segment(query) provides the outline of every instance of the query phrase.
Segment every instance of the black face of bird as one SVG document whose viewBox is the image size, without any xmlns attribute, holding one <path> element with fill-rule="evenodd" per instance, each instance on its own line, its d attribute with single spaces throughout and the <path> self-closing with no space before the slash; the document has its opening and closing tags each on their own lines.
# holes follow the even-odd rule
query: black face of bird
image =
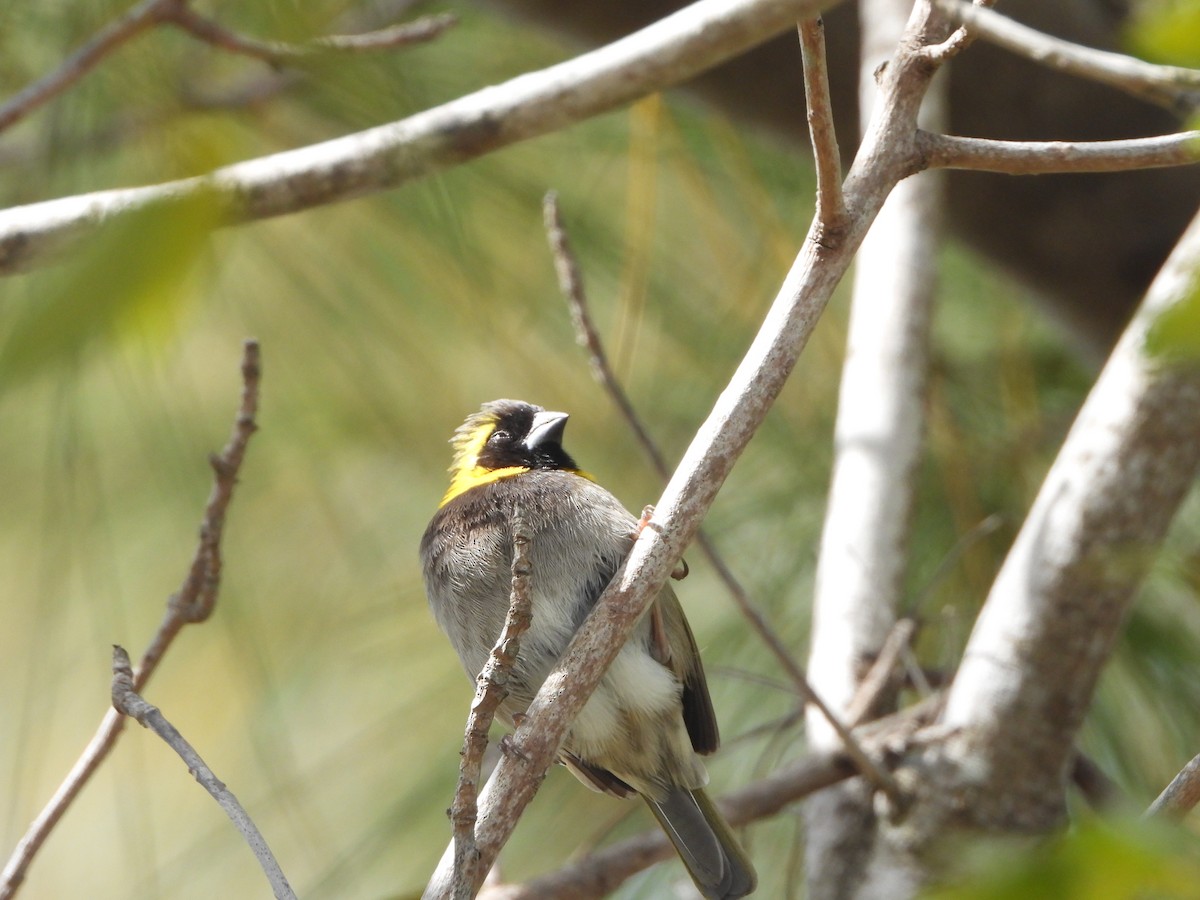
<svg viewBox="0 0 1200 900">
<path fill-rule="evenodd" d="M 498 469 L 517 466 L 533 469 L 577 469 L 576 463 L 563 448 L 561 442 L 568 417 L 567 413 L 548 411 L 523 403 L 497 404 L 492 411 L 495 417 L 495 423 L 478 457 L 478 465 L 488 469 Z"/>
</svg>

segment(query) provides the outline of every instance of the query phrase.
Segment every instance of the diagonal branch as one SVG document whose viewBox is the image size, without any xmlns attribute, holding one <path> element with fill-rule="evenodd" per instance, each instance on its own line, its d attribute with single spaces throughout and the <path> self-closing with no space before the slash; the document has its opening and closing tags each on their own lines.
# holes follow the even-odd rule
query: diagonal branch
<svg viewBox="0 0 1200 900">
<path fill-rule="evenodd" d="M 255 430 L 261 369 L 259 346 L 255 340 L 245 341 L 242 365 L 243 389 L 241 403 L 230 438 L 221 454 L 210 459 L 214 472 L 214 484 L 202 519 L 200 540 L 188 573 L 179 591 L 170 597 L 162 623 L 141 659 L 133 680 L 135 690 L 142 690 L 174 639 L 187 623 L 203 621 L 210 615 L 216 600 L 220 568 L 219 549 L 226 512 L 249 439 Z M 74 800 L 114 747 L 124 725 L 124 718 L 111 708 L 105 715 L 97 731 L 53 796 L 31 825 L 14 850 L 0 876 L 0 900 L 9 900 L 16 895 L 35 856 Z"/>
<path fill-rule="evenodd" d="M 775 658 L 804 702 L 814 705 L 839 738 L 841 745 L 858 770 L 873 786 L 887 794 L 896 804 L 901 801 L 899 789 L 893 778 L 865 752 L 847 726 L 813 688 L 762 610 L 752 601 L 703 530 L 697 530 L 695 541 L 722 579 L 739 610 Z M 551 191 L 544 201 L 545 222 L 562 289 L 568 300 L 579 341 L 588 349 L 593 371 L 600 383 L 610 393 L 652 460 L 662 479 L 666 482 L 671 476 L 664 459 L 608 363 L 606 352 L 591 319 L 579 269 L 562 222 L 556 195 Z"/>
<path fill-rule="evenodd" d="M 116 49 L 144 31 L 162 23 L 166 9 L 178 0 L 144 0 L 105 26 L 64 60 L 56 70 L 27 86 L 0 106 L 0 131 L 7 129 L 79 81 Z"/>
<path fill-rule="evenodd" d="M 231 791 L 216 776 L 191 745 L 157 708 L 140 696 L 134 687 L 133 672 L 128 654 L 121 646 L 113 646 L 112 702 L 115 709 L 123 715 L 131 717 L 160 737 L 187 765 L 189 771 L 210 794 L 241 833 L 257 859 L 272 888 L 274 896 L 280 900 L 295 900 L 296 896 L 259 829 Z"/>
<path fill-rule="evenodd" d="M 1200 470 L 1200 360 L 1193 351 L 1200 250 L 1200 219 L 1197 215 L 1164 265 L 1084 404 L 1013 545 L 975 625 L 947 699 L 943 722 L 950 736 L 942 752 L 950 770 L 958 772 L 961 811 L 987 827 L 1054 828 L 1064 814 L 1061 780 L 1073 752 L 1073 743 L 1099 677 L 1138 588 L 1178 508 Z"/>
<path fill-rule="evenodd" d="M 936 69 L 924 61 L 902 53 L 884 73 L 886 111 L 871 124 L 844 184 L 848 221 L 841 242 L 818 243 L 816 230 L 811 230 L 748 352 L 689 447 L 627 558 L 529 707 L 527 717 L 512 738 L 516 751 L 503 758 L 484 790 L 480 806 L 487 809 L 476 835 L 481 855 L 481 869 L 486 870 L 512 832 L 521 813 L 533 797 L 568 728 L 654 596 L 658 594 L 730 472 L 786 382 L 819 317 L 889 192 L 905 172 L 921 100 Z M 444 856 L 425 891 L 426 898 L 445 897 L 452 854 Z M 916 44 L 924 43 L 926 20 L 917 20 L 911 36 Z"/>
<path fill-rule="evenodd" d="M 0 275 L 34 267 L 68 239 L 91 233 L 103 224 L 151 206 L 181 204 L 201 196 L 212 202 L 218 225 L 232 225 L 290 213 L 387 189 L 526 139 L 555 131 L 688 79 L 735 56 L 792 26 L 797 19 L 814 15 L 837 0 L 702 0 L 614 43 L 562 63 L 468 95 L 400 121 L 314 145 L 228 166 L 203 176 L 149 186 L 96 192 L 0 210 Z"/>
<path fill-rule="evenodd" d="M 1200 754 L 1191 760 L 1172 780 L 1151 805 L 1146 813 L 1146 817 L 1155 816 L 1177 819 L 1181 819 L 1200 802 Z"/>
</svg>

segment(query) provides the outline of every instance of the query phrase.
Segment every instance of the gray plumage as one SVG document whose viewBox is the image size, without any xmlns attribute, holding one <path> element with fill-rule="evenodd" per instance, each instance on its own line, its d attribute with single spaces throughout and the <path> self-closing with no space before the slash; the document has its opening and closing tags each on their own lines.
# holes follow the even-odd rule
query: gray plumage
<svg viewBox="0 0 1200 900">
<path fill-rule="evenodd" d="M 509 603 L 513 547 L 511 522 L 518 506 L 529 538 L 531 624 L 524 636 L 498 717 L 509 726 L 525 709 L 632 546 L 638 522 L 612 494 L 581 474 L 558 444 L 566 417 L 513 401 L 497 401 L 466 424 L 487 428 L 485 413 L 505 429 L 497 438 L 517 443 L 517 453 L 526 453 L 530 413 L 559 417 L 538 441 L 555 442 L 550 456 L 529 457 L 530 468 L 450 494 L 426 529 L 420 552 L 430 606 L 472 679 L 481 670 L 502 628 Z M 754 890 L 754 871 L 735 837 L 702 790 L 708 777 L 697 754 L 717 750 L 719 735 L 696 643 L 676 596 L 667 585 L 635 629 L 567 734 L 560 759 L 590 788 L 618 796 L 642 795 L 659 821 L 705 897 L 739 898 Z M 502 448 L 494 466 L 509 471 L 513 450 Z M 490 453 L 481 441 L 474 442 L 469 453 Z M 470 432 L 456 439 L 462 457 Z M 478 464 L 474 457 L 456 460 L 457 466 Z M 504 416 L 514 408 L 522 414 L 513 421 Z"/>
</svg>

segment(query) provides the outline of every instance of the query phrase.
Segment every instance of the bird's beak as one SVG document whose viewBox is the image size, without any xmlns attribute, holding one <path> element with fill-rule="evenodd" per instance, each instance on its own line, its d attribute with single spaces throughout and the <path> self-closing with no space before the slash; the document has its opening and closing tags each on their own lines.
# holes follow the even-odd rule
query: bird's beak
<svg viewBox="0 0 1200 900">
<path fill-rule="evenodd" d="M 543 446 L 561 444 L 565 426 L 569 417 L 568 413 L 549 411 L 543 411 L 536 414 L 524 444 L 528 450 L 533 451 Z"/>
</svg>

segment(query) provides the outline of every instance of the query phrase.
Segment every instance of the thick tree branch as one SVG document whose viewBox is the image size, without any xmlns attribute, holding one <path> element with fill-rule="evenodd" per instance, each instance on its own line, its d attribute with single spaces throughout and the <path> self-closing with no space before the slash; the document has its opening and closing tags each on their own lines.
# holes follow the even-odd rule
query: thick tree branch
<svg viewBox="0 0 1200 900">
<path fill-rule="evenodd" d="M 929 360 L 929 341 L 940 235 L 940 180 L 926 175 L 897 184 L 872 225 L 856 258 L 852 302 L 834 433 L 834 462 L 818 557 L 814 592 L 808 678 L 841 716 L 851 709 L 871 659 L 879 656 L 894 625 L 902 594 L 916 486 L 915 474 L 923 451 L 925 390 Z M 875 845 L 875 800 L 866 784 L 851 783 L 813 798 L 805 807 L 807 830 L 805 878 L 809 895 L 815 898 L 853 896 L 867 871 L 866 858 Z M 909 0 L 859 0 L 861 36 L 859 94 L 866 128 L 872 116 L 886 115 L 890 98 L 874 76 L 880 65 L 894 65 L 898 46 L 917 57 L 928 42 L 906 43 L 913 26 L 930 12 Z M 811 711 L 805 720 L 809 747 L 823 751 L 835 746 L 836 738 Z M 936 81 L 922 104 L 926 111 L 942 112 Z M 896 692 L 882 702 L 895 704 Z"/>
<path fill-rule="evenodd" d="M 964 25 L 969 33 L 1009 51 L 1058 71 L 1104 83 L 1146 101 L 1162 106 L 1184 118 L 1200 108 L 1200 70 L 1152 64 L 1128 55 L 1086 47 L 1038 31 L 992 10 L 960 0 L 933 0 L 938 9 Z"/>
<path fill-rule="evenodd" d="M 179 591 L 169 598 L 163 621 L 142 657 L 134 677 L 134 689 L 140 691 L 148 681 L 174 639 L 187 623 L 204 621 L 211 613 L 216 600 L 220 571 L 220 544 L 225 516 L 250 437 L 255 432 L 261 362 L 258 342 L 252 340 L 245 342 L 242 363 L 243 389 L 241 403 L 230 438 L 221 454 L 210 459 L 214 474 L 214 484 L 201 522 L 200 539 L 188 573 Z M 76 797 L 112 750 L 124 725 L 124 718 L 111 708 L 105 715 L 97 731 L 53 796 L 37 817 L 12 853 L 0 877 L 0 900 L 9 900 L 16 895 L 35 856 Z"/>
<path fill-rule="evenodd" d="M 986 827 L 1039 830 L 1054 826 L 1064 814 L 1062 780 L 1070 762 L 1076 732 L 1135 594 L 1179 506 L 1200 469 L 1200 359 L 1186 350 L 1194 337 L 1187 317 L 1195 308 L 1200 256 L 1200 216 L 1194 219 L 1156 279 L 1085 402 L 1007 558 L 978 619 L 948 695 L 944 722 L 949 738 L 941 753 L 963 788 L 946 792 L 961 798 L 962 808 L 954 813 Z"/>
<path fill-rule="evenodd" d="M 1143 138 L 1088 142 L 1058 141 L 1008 141 L 937 134 L 921 131 L 917 139 L 918 169 L 935 168 L 966 169 L 1017 175 L 1100 172 L 1116 172 L 1193 164 L 1200 160 L 1200 130 Z"/>
<path fill-rule="evenodd" d="M 186 764 L 189 771 L 201 786 L 205 788 L 237 828 L 253 852 L 270 884 L 274 895 L 279 900 L 295 900 L 295 896 L 283 872 L 258 828 L 232 792 L 215 775 L 187 740 L 165 717 L 158 708 L 147 702 L 136 692 L 129 656 L 123 648 L 114 645 L 113 652 L 112 700 L 114 709 L 123 715 L 131 717 L 160 737 Z"/>
<path fill-rule="evenodd" d="M 526 139 L 558 130 L 684 80 L 729 59 L 787 29 L 798 19 L 816 14 L 837 0 L 703 0 L 612 44 L 557 65 L 476 92 L 406 119 L 326 142 L 221 168 L 208 175 L 150 186 L 102 191 L 17 207 L 0 212 L 0 275 L 38 266 L 47 252 L 114 219 L 156 205 L 174 205 L 201 197 L 210 202 L 218 225 L 231 225 L 285 214 L 381 191 Z"/>
</svg>

